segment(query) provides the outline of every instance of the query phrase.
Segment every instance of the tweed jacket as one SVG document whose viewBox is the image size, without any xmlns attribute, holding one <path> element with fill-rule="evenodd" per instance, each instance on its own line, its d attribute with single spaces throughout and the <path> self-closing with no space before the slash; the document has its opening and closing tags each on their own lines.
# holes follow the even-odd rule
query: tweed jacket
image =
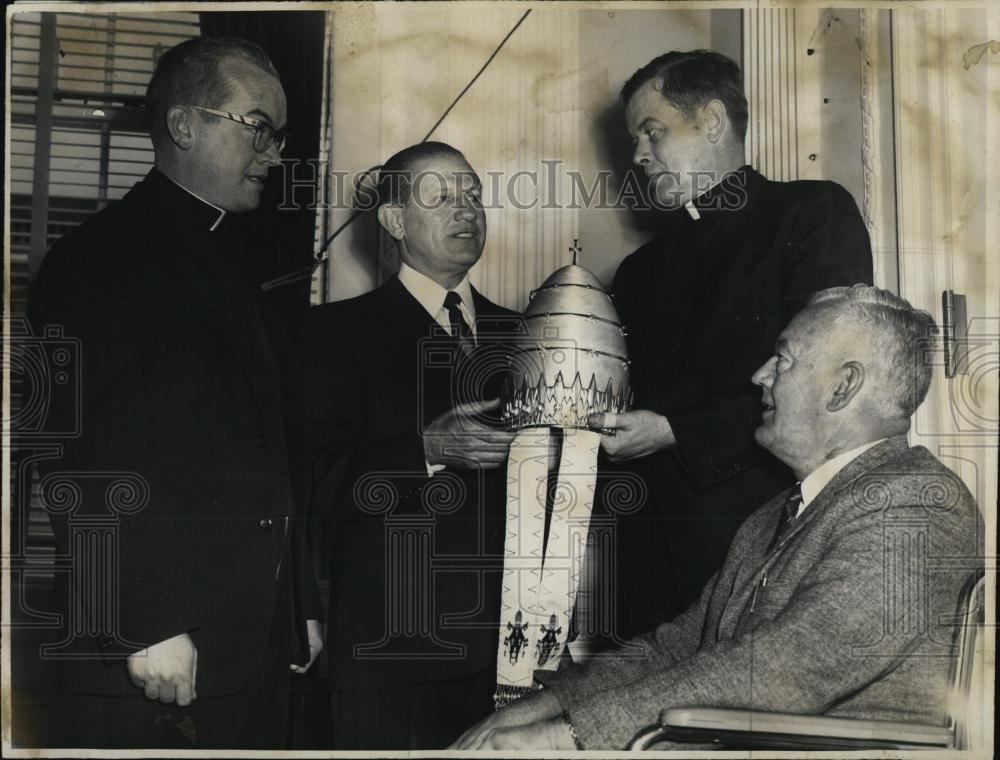
<svg viewBox="0 0 1000 760">
<path fill-rule="evenodd" d="M 640 729 L 657 721 L 661 710 L 671 707 L 712 706 L 897 720 L 943 721 L 948 675 L 954 644 L 954 609 L 962 583 L 982 563 L 983 520 L 970 493 L 960 479 L 923 447 L 909 447 L 905 436 L 896 436 L 873 447 L 845 466 L 790 525 L 778 544 L 768 553 L 788 491 L 779 495 L 752 514 L 736 534 L 723 567 L 707 584 L 698 603 L 670 622 L 583 666 L 573 665 L 541 680 L 555 693 L 586 749 L 622 749 Z"/>
</svg>

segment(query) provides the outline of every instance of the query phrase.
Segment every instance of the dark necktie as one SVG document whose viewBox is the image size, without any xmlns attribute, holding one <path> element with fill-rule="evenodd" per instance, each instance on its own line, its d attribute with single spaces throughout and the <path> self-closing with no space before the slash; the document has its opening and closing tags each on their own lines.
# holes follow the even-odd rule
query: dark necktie
<svg viewBox="0 0 1000 760">
<path fill-rule="evenodd" d="M 467 355 L 471 354 L 475 344 L 473 335 L 461 312 L 461 298 L 456 291 L 448 291 L 444 303 L 445 308 L 448 312 L 452 335 L 458 338 L 461 350 Z"/>
<path fill-rule="evenodd" d="M 768 555 L 773 550 L 785 533 L 790 523 L 796 516 L 803 499 L 801 491 L 801 484 L 797 484 L 790 493 L 789 493 L 783 505 L 783 510 L 778 522 L 777 528 L 767 550 Z"/>
</svg>

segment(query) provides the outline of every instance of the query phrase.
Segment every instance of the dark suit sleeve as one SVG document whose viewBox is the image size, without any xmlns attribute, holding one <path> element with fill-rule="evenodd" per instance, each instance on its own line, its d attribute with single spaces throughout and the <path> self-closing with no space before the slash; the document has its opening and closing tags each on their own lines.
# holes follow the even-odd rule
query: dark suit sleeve
<svg viewBox="0 0 1000 760">
<path fill-rule="evenodd" d="M 323 620 L 325 616 L 314 569 L 307 524 L 297 523 L 293 535 L 293 550 L 290 557 L 295 564 L 292 569 L 297 575 L 293 588 L 293 608 L 295 615 L 296 636 L 291 659 L 292 663 L 303 666 L 309 662 L 308 635 L 306 629 L 306 620 Z"/>
<path fill-rule="evenodd" d="M 872 282 L 872 259 L 868 234 L 852 196 L 835 182 L 811 183 L 811 192 L 804 193 L 793 213 L 790 235 L 783 235 L 776 241 L 778 258 L 781 313 L 780 322 L 783 327 L 802 309 L 813 293 L 830 287 Z M 730 384 L 714 396 L 680 408 L 669 409 L 654 400 L 651 409 L 667 417 L 675 436 L 677 453 L 699 488 L 707 489 L 757 464 L 761 455 L 754 442 L 753 431 L 759 425 L 760 392 L 746 376 L 732 376 Z M 714 361 L 725 362 L 727 357 L 719 356 Z M 712 351 L 711 345 L 702 349 Z"/>
<path fill-rule="evenodd" d="M 350 349 L 336 328 L 336 317 L 327 310 L 314 310 L 310 316 L 310 348 L 307 355 L 306 392 L 306 434 L 308 445 L 309 508 L 311 517 L 324 518 L 351 516 L 350 492 L 345 493 L 350 468 L 363 433 L 364 423 L 363 390 L 359 371 L 350 356 Z"/>
<path fill-rule="evenodd" d="M 309 443 L 310 501 L 312 515 L 322 518 L 358 518 L 366 515 L 355 507 L 358 503 L 389 507 L 381 501 L 387 496 L 395 503 L 397 499 L 412 500 L 428 479 L 422 438 L 415 430 L 405 430 L 393 435 L 373 436 L 366 422 L 365 378 L 356 360 L 356 336 L 349 334 L 357 326 L 346 311 L 321 308 L 314 312 L 307 385 L 307 436 Z"/>
<path fill-rule="evenodd" d="M 129 246 L 121 241 L 113 248 L 102 238 L 87 237 L 73 246 L 56 246 L 47 256 L 32 291 L 30 315 L 36 333 L 48 326 L 60 327 L 66 337 L 80 341 L 80 407 L 53 407 L 50 422 L 58 430 L 77 423 L 81 435 L 64 441 L 64 456 L 49 469 L 64 472 L 79 486 L 78 506 L 69 515 L 114 517 L 117 585 L 108 589 L 110 596 L 97 595 L 98 607 L 88 606 L 87 615 L 106 614 L 107 605 L 113 602 L 118 616 L 118 628 L 132 643 L 146 646 L 197 628 L 201 623 L 200 607 L 211 594 L 205 587 L 202 571 L 183 551 L 192 543 L 182 521 L 172 519 L 171 479 L 184 473 L 165 473 L 153 449 L 147 416 L 150 404 L 145 341 L 144 277 L 138 264 L 119 254 Z M 147 490 L 148 505 L 134 511 L 113 509 L 109 483 L 119 477 L 139 480 Z M 53 529 L 64 551 L 68 537 L 67 513 L 52 514 Z"/>
<path fill-rule="evenodd" d="M 862 283 L 871 285 L 873 281 L 873 266 L 869 235 L 853 198 L 847 190 L 835 183 L 825 182 L 819 185 L 813 198 L 806 200 L 799 212 L 796 233 L 786 249 L 782 264 L 783 324 L 787 324 L 806 304 L 811 295 L 826 288 Z"/>
<path fill-rule="evenodd" d="M 295 570 L 299 575 L 298 584 L 301 595 L 301 617 L 306 620 L 314 619 L 319 620 L 324 619 L 324 613 L 319 589 L 314 568 L 313 555 L 305 529 L 299 540 L 300 551 L 296 557 L 297 563 Z"/>
</svg>

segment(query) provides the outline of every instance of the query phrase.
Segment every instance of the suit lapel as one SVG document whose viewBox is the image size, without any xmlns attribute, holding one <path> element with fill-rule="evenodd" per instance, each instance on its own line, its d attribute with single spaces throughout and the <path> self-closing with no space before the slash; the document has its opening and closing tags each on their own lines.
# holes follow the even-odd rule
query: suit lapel
<svg viewBox="0 0 1000 760">
<path fill-rule="evenodd" d="M 385 356 L 389 367 L 400 368 L 399 355 L 412 356 L 412 381 L 408 378 L 401 381 L 408 386 L 410 382 L 418 385 L 422 403 L 432 418 L 460 403 L 498 396 L 500 387 L 499 370 L 506 371 L 509 336 L 514 328 L 509 321 L 517 316 L 494 304 L 473 289 L 472 293 L 476 316 L 477 347 L 469 358 L 462 352 L 456 339 L 444 328 L 439 325 L 395 276 L 376 291 L 372 324 L 357 327 L 372 338 L 373 350 Z M 474 400 L 470 395 L 473 391 L 477 394 Z"/>
<path fill-rule="evenodd" d="M 835 498 L 837 493 L 853 485 L 857 479 L 903 453 L 909 449 L 907 435 L 903 434 L 889 438 L 879 444 L 864 452 L 849 463 L 839 472 L 832 479 L 816 497 L 815 503 L 825 503 Z"/>
<path fill-rule="evenodd" d="M 906 435 L 899 435 L 888 439 L 866 451 L 850 462 L 831 479 L 798 518 L 794 520 L 776 547 L 775 553 L 794 536 L 803 530 L 820 514 L 841 498 L 844 490 L 852 488 L 858 479 L 909 449 Z M 773 501 L 778 503 L 773 509 L 773 519 L 767 521 L 766 527 L 755 537 L 752 556 L 763 557 L 780 517 L 781 507 L 791 489 L 788 489 Z"/>
<path fill-rule="evenodd" d="M 399 345 L 413 345 L 414 341 L 433 339 L 438 336 L 438 329 L 443 336 L 445 331 L 398 279 L 393 277 L 377 290 L 376 314 L 379 320 L 379 331 L 383 339 L 390 340 L 393 335 L 400 335 Z M 388 328 L 391 332 L 380 332 Z"/>
<path fill-rule="evenodd" d="M 853 460 L 832 478 L 805 510 L 792 524 L 771 553 L 766 551 L 774 534 L 784 503 L 791 489 L 786 489 L 763 507 L 769 514 L 767 519 L 762 521 L 757 533 L 750 541 L 746 555 L 735 573 L 730 596 L 720 616 L 715 634 L 721 639 L 729 638 L 742 619 L 743 613 L 750 603 L 762 570 L 770 566 L 781 553 L 781 548 L 795 536 L 802 532 L 827 509 L 844 498 L 844 491 L 853 487 L 858 480 L 908 449 L 907 437 L 902 435 L 891 438 L 868 450 Z"/>
<path fill-rule="evenodd" d="M 451 396 L 451 380 L 456 360 L 454 354 L 458 349 L 457 342 L 429 314 L 397 278 L 392 278 L 377 291 L 373 324 L 365 327 L 365 333 L 371 336 L 372 348 L 385 372 L 400 376 L 388 380 L 388 385 L 398 388 L 417 401 L 425 424 L 453 406 Z"/>
<path fill-rule="evenodd" d="M 842 498 L 842 492 L 853 487 L 857 481 L 868 473 L 904 452 L 909 448 L 906 434 L 892 437 L 864 452 L 846 465 L 832 478 L 809 505 L 798 519 L 794 522 L 779 546 L 803 529 L 821 512 Z"/>
<path fill-rule="evenodd" d="M 767 549 L 775 532 L 785 502 L 792 489 L 788 488 L 761 506 L 761 511 L 767 514 L 767 519 L 763 519 L 756 534 L 749 538 L 744 557 L 737 567 L 730 590 L 730 597 L 725 606 L 725 610 L 720 619 L 719 627 L 720 635 L 724 633 L 722 626 L 725 622 L 730 631 L 735 625 L 738 617 L 737 612 L 742 610 L 753 589 L 757 574 L 767 565 Z"/>
</svg>

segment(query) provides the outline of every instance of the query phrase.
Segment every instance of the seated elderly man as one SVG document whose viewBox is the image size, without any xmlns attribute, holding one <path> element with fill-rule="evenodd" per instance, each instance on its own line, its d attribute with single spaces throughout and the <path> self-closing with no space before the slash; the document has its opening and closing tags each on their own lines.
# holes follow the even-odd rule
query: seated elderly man
<svg viewBox="0 0 1000 760">
<path fill-rule="evenodd" d="M 926 395 L 932 371 L 925 358 L 926 341 L 933 331 L 933 318 L 890 293 L 867 285 L 818 292 L 780 335 L 773 355 L 752 377 L 762 390 L 763 420 L 755 435 L 759 443 L 789 465 L 801 483 L 759 508 L 738 530 L 723 566 L 705 587 L 699 602 L 678 617 L 631 642 L 643 645 L 644 657 L 613 652 L 544 676 L 544 688 L 500 711 L 468 730 L 455 745 L 458 749 L 622 749 L 644 727 L 656 722 L 664 707 L 713 706 L 897 720 L 943 721 L 952 631 L 945 621 L 954 610 L 960 587 L 981 554 L 982 520 L 972 497 L 960 480 L 926 449 L 907 445 L 910 417 Z M 950 557 L 948 569 L 934 567 L 933 557 Z M 925 558 L 910 548 L 926 546 Z"/>
</svg>

